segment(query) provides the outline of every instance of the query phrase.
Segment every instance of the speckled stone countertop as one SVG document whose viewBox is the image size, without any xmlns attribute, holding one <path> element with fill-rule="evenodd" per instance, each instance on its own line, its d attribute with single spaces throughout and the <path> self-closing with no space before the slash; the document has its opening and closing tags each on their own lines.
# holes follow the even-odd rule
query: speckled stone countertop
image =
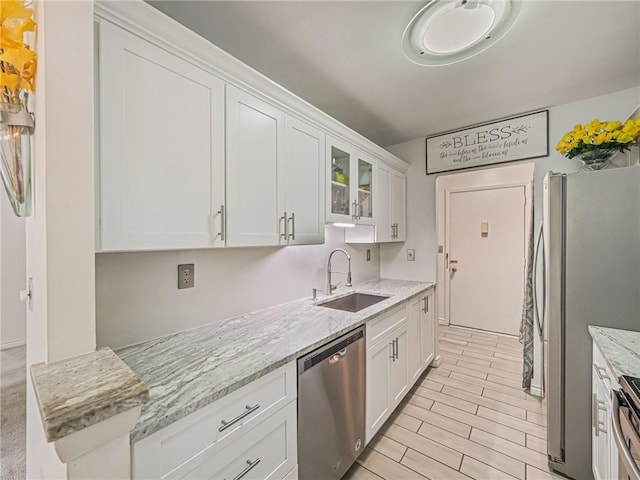
<svg viewBox="0 0 640 480">
<path fill-rule="evenodd" d="M 321 296 L 315 302 L 309 297 L 244 315 L 120 349 L 115 352 L 150 387 L 150 398 L 143 408 L 142 414 L 130 437 L 134 443 L 239 388 L 360 325 L 400 303 L 413 297 L 432 287 L 433 283 L 380 279 L 361 283 L 350 289 L 340 289 L 330 298 L 335 298 L 353 291 L 390 295 L 388 299 L 354 313 L 316 306 L 329 298 Z"/>
<path fill-rule="evenodd" d="M 606 359 L 608 365 L 618 380 L 621 375 L 626 375 L 636 377 L 640 377 L 640 332 L 595 326 L 589 326 L 588 329 L 593 339 Z"/>
<path fill-rule="evenodd" d="M 47 440 L 52 442 L 142 404 L 149 399 L 148 388 L 128 366 L 109 348 L 104 348 L 91 353 L 56 362 L 34 364 L 31 368 L 31 374 Z"/>
</svg>

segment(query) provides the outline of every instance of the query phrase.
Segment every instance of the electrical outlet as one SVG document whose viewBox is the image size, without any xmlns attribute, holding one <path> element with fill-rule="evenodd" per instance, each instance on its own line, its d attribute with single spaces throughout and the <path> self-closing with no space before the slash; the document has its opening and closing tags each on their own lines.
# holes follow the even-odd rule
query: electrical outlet
<svg viewBox="0 0 640 480">
<path fill-rule="evenodd" d="M 407 261 L 415 261 L 415 249 L 407 249 Z"/>
<path fill-rule="evenodd" d="M 183 264 L 178 266 L 178 289 L 193 288 L 195 283 L 194 272 L 194 264 Z"/>
<path fill-rule="evenodd" d="M 372 250 L 368 249 L 366 251 L 366 261 L 370 261 L 371 259 L 371 251 Z"/>
</svg>

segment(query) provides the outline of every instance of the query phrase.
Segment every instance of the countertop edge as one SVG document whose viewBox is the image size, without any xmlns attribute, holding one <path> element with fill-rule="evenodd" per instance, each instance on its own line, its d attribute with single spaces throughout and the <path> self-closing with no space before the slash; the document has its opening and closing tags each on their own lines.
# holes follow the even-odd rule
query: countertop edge
<svg viewBox="0 0 640 480">
<path fill-rule="evenodd" d="M 83 429 L 101 422 L 127 410 L 144 404 L 149 399 L 149 391 L 147 386 L 108 346 L 89 353 L 50 363 L 41 362 L 30 366 L 30 373 L 47 442 L 54 442 Z"/>
<path fill-rule="evenodd" d="M 435 288 L 435 282 L 415 282 L 417 289 L 413 292 L 403 296 L 385 307 L 357 320 L 345 327 L 328 335 L 289 354 L 266 364 L 262 364 L 260 368 L 215 391 L 196 402 L 190 404 L 178 413 L 157 418 L 152 422 L 147 420 L 137 424 L 130 434 L 130 444 L 136 443 L 198 410 L 207 406 L 284 365 L 298 358 L 332 340 L 382 315 L 402 303 L 407 302 L 429 290 Z M 363 282 L 363 286 L 355 285 L 352 290 L 360 292 L 376 291 L 367 286 L 367 282 Z M 259 314 L 259 311 L 251 314 Z M 288 303 L 294 303 L 298 300 Z"/>
<path fill-rule="evenodd" d="M 621 375 L 640 377 L 640 351 L 636 348 L 628 348 L 627 343 L 635 342 L 640 346 L 640 332 L 593 325 L 588 325 L 588 330 L 593 340 L 598 347 L 603 356 L 608 367 L 614 374 L 618 383 Z M 625 339 L 616 339 L 612 337 L 617 334 L 622 334 Z"/>
</svg>

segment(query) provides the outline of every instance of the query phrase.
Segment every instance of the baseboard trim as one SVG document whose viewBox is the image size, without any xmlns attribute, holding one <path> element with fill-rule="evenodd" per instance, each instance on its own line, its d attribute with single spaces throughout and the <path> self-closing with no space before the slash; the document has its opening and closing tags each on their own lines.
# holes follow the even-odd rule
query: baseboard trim
<svg viewBox="0 0 640 480">
<path fill-rule="evenodd" d="M 0 350 L 3 350 L 22 346 L 26 345 L 26 339 L 17 339 L 19 340 L 9 341 L 11 342 L 0 343 Z"/>
</svg>

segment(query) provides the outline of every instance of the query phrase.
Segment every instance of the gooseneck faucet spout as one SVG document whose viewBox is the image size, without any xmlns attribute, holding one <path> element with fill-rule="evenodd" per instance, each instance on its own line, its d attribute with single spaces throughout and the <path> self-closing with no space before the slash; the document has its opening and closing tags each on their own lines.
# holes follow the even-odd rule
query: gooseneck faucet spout
<svg viewBox="0 0 640 480">
<path fill-rule="evenodd" d="M 346 273 L 346 287 L 352 287 L 351 264 L 351 258 L 349 254 L 343 249 L 338 248 L 333 250 L 330 254 L 328 258 L 327 271 L 327 277 L 326 294 L 330 296 L 337 287 L 340 282 L 334 286 L 332 283 L 332 273 L 344 273 L 342 272 L 332 272 L 331 267 L 331 262 L 332 258 L 335 253 L 339 252 L 343 253 L 346 257 L 348 261 L 348 270 Z"/>
</svg>

